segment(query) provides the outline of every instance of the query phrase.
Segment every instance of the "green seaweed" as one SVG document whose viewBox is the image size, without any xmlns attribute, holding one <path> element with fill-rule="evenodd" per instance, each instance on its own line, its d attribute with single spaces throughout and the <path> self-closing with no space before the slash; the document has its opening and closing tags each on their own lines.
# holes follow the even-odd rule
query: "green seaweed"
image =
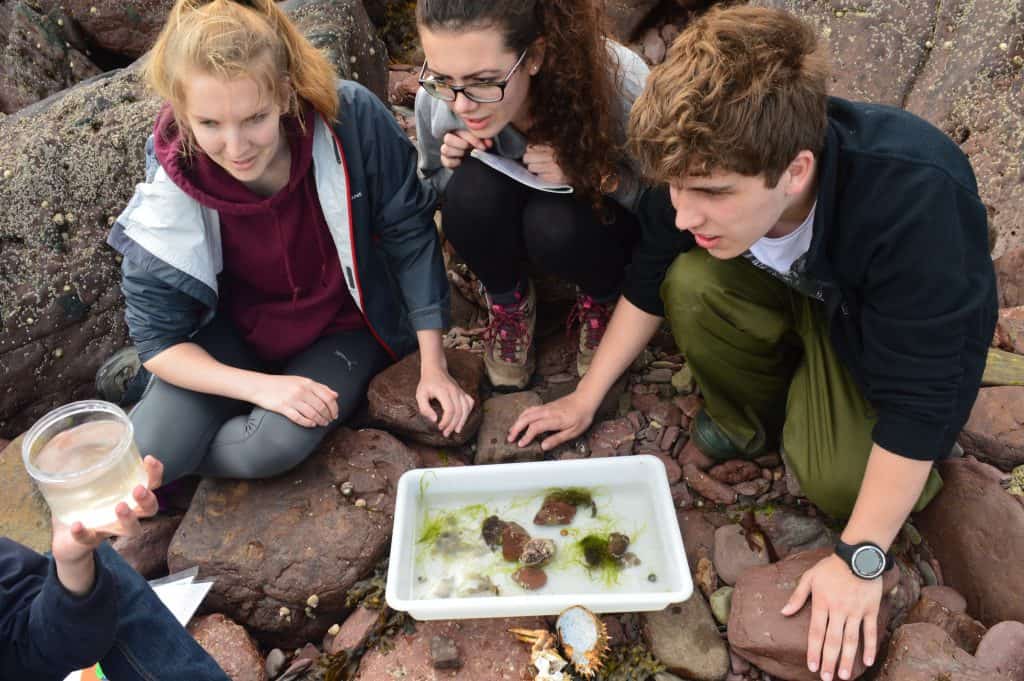
<svg viewBox="0 0 1024 681">
<path fill-rule="evenodd" d="M 569 488 L 553 488 L 546 490 L 543 503 L 547 503 L 550 501 L 558 501 L 570 504 L 578 508 L 590 506 L 591 511 L 591 517 L 597 517 L 597 507 L 591 491 L 585 488 L 577 487 L 571 487 Z"/>
<path fill-rule="evenodd" d="M 612 556 L 608 550 L 609 534 L 589 534 L 579 541 L 569 545 L 569 556 L 586 569 L 591 579 L 599 579 L 607 588 L 618 584 L 620 574 L 626 567 L 621 561 Z"/>
</svg>

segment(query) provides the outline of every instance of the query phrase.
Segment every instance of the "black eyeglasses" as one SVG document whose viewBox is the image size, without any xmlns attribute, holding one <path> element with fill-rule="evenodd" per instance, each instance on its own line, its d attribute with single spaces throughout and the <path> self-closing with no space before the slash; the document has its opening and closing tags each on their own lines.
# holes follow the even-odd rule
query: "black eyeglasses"
<svg viewBox="0 0 1024 681">
<path fill-rule="evenodd" d="M 497 81 L 480 82 L 467 85 L 455 85 L 430 77 L 425 77 L 427 66 L 426 60 L 422 65 L 418 80 L 419 83 L 429 95 L 447 102 L 454 102 L 460 92 L 468 99 L 477 103 L 491 103 L 501 101 L 508 83 L 527 55 L 528 50 L 524 50 L 504 78 Z"/>
</svg>

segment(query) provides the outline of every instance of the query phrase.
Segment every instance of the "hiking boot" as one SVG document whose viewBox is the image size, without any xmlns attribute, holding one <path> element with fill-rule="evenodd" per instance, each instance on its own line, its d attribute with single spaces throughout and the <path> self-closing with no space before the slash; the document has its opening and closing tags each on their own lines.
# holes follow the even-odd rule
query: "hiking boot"
<svg viewBox="0 0 1024 681">
<path fill-rule="evenodd" d="M 95 380 L 96 391 L 101 399 L 123 406 L 137 402 L 141 397 L 149 380 L 151 375 L 142 365 L 138 353 L 134 347 L 126 347 L 115 353 L 102 364 L 97 372 Z"/>
<path fill-rule="evenodd" d="M 701 452 L 712 459 L 719 462 L 734 459 L 741 459 L 752 458 L 739 449 L 725 433 L 711 418 L 704 409 L 700 409 L 695 416 L 690 427 L 690 442 Z"/>
<path fill-rule="evenodd" d="M 487 296 L 489 320 L 484 333 L 485 348 L 484 361 L 488 376 L 494 387 L 522 389 L 528 384 L 535 368 L 533 341 L 536 318 L 536 296 L 532 282 L 528 282 L 525 295 L 516 293 L 517 302 L 510 305 L 495 304 Z"/>
<path fill-rule="evenodd" d="M 577 368 L 578 376 L 582 378 L 589 368 L 597 348 L 607 328 L 615 303 L 614 301 L 603 303 L 597 302 L 590 296 L 580 293 L 577 298 L 577 302 L 570 315 L 568 327 L 570 331 L 573 325 L 578 321 L 580 326 L 577 359 Z"/>
</svg>

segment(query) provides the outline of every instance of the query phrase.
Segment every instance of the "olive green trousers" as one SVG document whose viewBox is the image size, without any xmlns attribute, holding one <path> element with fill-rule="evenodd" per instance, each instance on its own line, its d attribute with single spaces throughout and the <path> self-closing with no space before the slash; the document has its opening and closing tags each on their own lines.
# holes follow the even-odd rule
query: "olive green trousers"
<svg viewBox="0 0 1024 681">
<path fill-rule="evenodd" d="M 870 434 L 877 417 L 849 372 L 840 362 L 831 343 L 823 303 L 803 295 L 741 257 L 720 261 L 699 248 L 678 256 L 670 268 L 661 289 L 667 318 L 679 349 L 683 353 L 702 394 L 706 415 L 743 457 L 753 457 L 778 448 L 806 496 L 828 514 L 841 519 L 852 513 L 873 444 Z M 933 468 L 915 510 L 920 510 L 941 490 L 942 480 Z"/>
</svg>

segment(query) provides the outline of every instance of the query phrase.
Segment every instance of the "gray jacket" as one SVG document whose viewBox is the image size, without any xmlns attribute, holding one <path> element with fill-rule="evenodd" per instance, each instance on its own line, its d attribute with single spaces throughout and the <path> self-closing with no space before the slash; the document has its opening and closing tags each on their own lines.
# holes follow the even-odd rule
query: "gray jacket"
<svg viewBox="0 0 1024 681">
<path fill-rule="evenodd" d="M 439 194 L 443 192 L 453 172 L 441 165 L 440 148 L 444 135 L 452 130 L 465 129 L 465 125 L 450 109 L 447 103 L 429 95 L 422 88 L 417 92 L 415 107 L 420 176 Z M 614 142 L 620 149 L 626 144 L 629 115 L 634 102 L 643 89 L 649 70 L 645 62 L 631 50 L 609 39 L 607 43 L 613 59 L 618 63 L 619 105 L 612 110 L 617 124 Z M 638 167 L 631 158 L 625 156 L 619 164 L 619 182 L 617 190 L 609 195 L 625 208 L 635 213 L 644 187 Z M 492 152 L 510 159 L 522 159 L 528 140 L 509 124 L 495 137 Z"/>
<path fill-rule="evenodd" d="M 394 359 L 416 349 L 415 330 L 442 329 L 448 325 L 449 291 L 433 217 L 436 196 L 417 178 L 415 151 L 387 108 L 370 91 L 355 82 L 339 82 L 340 115 L 332 126 L 317 116 L 313 146 L 313 168 L 319 200 L 343 269 L 348 289 L 373 334 Z M 152 138 L 147 145 L 147 177 L 117 220 L 107 242 L 123 255 L 122 281 L 129 332 L 144 361 L 189 338 L 217 313 L 218 276 L 223 267 L 218 213 L 197 203 L 171 181 L 152 153 Z"/>
</svg>

